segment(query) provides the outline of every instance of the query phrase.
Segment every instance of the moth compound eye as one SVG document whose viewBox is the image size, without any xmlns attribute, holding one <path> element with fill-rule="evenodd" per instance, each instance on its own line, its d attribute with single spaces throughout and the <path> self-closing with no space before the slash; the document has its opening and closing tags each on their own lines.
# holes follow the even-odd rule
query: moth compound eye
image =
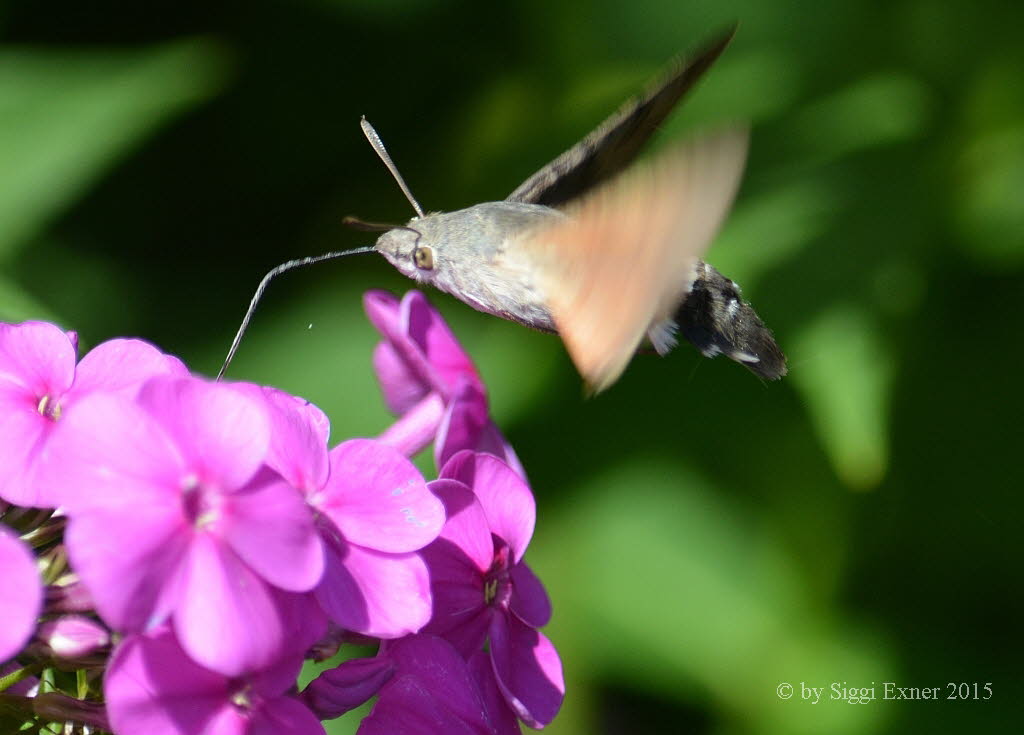
<svg viewBox="0 0 1024 735">
<path fill-rule="evenodd" d="M 430 247 L 422 246 L 417 246 L 413 252 L 413 259 L 416 267 L 425 270 L 429 270 L 433 269 L 433 252 Z"/>
</svg>

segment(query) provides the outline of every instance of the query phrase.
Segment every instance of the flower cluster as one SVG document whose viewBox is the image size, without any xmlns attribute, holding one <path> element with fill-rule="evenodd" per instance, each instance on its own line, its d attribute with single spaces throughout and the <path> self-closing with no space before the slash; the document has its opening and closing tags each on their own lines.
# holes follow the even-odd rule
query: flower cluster
<svg viewBox="0 0 1024 735">
<path fill-rule="evenodd" d="M 22 721 L 73 721 L 123 735 L 216 732 L 322 734 L 321 720 L 337 717 L 377 696 L 359 733 L 518 733 L 520 721 L 542 728 L 557 714 L 564 692 L 560 661 L 551 642 L 539 630 L 552 615 L 546 592 L 522 559 L 534 528 L 535 505 L 520 462 L 490 417 L 481 377 L 442 319 L 418 291 L 401 299 L 370 291 L 364 307 L 383 338 L 372 358 L 387 404 L 398 420 L 377 439 L 349 439 L 330 448 L 328 418 L 315 405 L 279 390 L 245 383 L 216 383 L 191 374 L 181 361 L 140 340 L 116 339 L 101 344 L 76 363 L 77 337 L 45 322 L 0 326 L 0 611 L 0 711 L 21 713 Z M 328 658 L 346 641 L 379 642 L 375 657 L 349 659 L 299 691 L 296 682 L 305 658 Z M 439 474 L 428 482 L 408 458 L 432 443 Z"/>
</svg>

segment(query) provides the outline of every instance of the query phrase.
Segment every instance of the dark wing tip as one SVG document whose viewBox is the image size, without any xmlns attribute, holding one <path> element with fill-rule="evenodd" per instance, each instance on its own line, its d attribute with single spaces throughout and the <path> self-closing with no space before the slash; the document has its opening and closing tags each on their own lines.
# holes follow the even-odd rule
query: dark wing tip
<svg viewBox="0 0 1024 735">
<path fill-rule="evenodd" d="M 628 167 L 636 158 L 645 144 L 682 99 L 704 75 L 730 43 L 737 29 L 735 22 L 692 53 L 676 57 L 664 73 L 652 82 L 643 93 L 628 100 L 583 139 L 529 177 L 507 197 L 508 201 L 542 204 L 551 207 L 561 207 Z"/>
</svg>

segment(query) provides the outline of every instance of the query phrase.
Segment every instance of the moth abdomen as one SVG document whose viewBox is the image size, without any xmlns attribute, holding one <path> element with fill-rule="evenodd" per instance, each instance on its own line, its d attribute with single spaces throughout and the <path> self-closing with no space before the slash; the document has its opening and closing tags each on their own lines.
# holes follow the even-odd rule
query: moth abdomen
<svg viewBox="0 0 1024 735">
<path fill-rule="evenodd" d="M 698 262 L 696 276 L 690 291 L 675 314 L 680 334 L 693 344 L 707 357 L 723 354 L 738 362 L 758 376 L 770 380 L 781 378 L 787 371 L 785 355 L 778 346 L 771 331 L 767 328 L 749 303 L 743 300 L 738 285 L 706 263 Z"/>
</svg>

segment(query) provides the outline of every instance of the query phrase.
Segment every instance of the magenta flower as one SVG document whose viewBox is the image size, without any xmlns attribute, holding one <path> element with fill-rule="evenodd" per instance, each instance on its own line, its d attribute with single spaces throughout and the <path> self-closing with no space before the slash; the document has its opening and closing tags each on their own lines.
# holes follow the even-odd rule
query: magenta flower
<svg viewBox="0 0 1024 735">
<path fill-rule="evenodd" d="M 273 389 L 263 388 L 262 392 L 274 421 L 268 463 L 305 494 L 308 502 L 318 514 L 318 527 L 326 553 L 326 569 L 314 595 L 333 622 L 350 631 L 380 638 L 396 638 L 418 630 L 429 620 L 431 609 L 429 579 L 423 559 L 415 552 L 435 540 L 444 522 L 444 509 L 413 465 L 398 451 L 376 440 L 349 440 L 327 453 L 328 421 L 322 412 L 312 404 Z"/>
<path fill-rule="evenodd" d="M 25 544 L 4 526 L 0 525 L 0 664 L 18 654 L 34 631 L 41 608 L 42 598 L 42 587 L 34 556 Z"/>
<path fill-rule="evenodd" d="M 454 454 L 463 449 L 487 452 L 502 458 L 521 475 L 526 475 L 510 445 L 490 418 L 485 388 L 470 358 L 461 347 L 439 313 L 430 305 L 422 293 L 414 290 L 406 293 L 401 302 L 385 291 L 368 291 L 364 296 L 364 306 L 369 319 L 385 338 L 375 349 L 373 361 L 388 409 L 401 418 L 379 438 L 410 457 L 434 441 L 436 463 L 439 468 Z"/>
<path fill-rule="evenodd" d="M 522 560 L 534 528 L 535 506 L 531 491 L 514 471 L 494 456 L 466 451 L 458 453 L 443 467 L 440 479 L 430 484 L 432 489 L 445 503 L 448 519 L 438 540 L 422 552 L 430 569 L 435 615 L 423 631 L 447 638 L 467 660 L 480 651 L 486 641 L 496 681 L 506 702 L 518 716 L 531 727 L 542 727 L 554 719 L 565 693 L 560 661 L 552 643 L 536 630 L 550 620 L 551 606 L 541 583 Z"/>
<path fill-rule="evenodd" d="M 61 503 L 60 489 L 63 485 L 45 473 L 48 442 L 57 424 L 72 405 L 95 392 L 111 392 L 133 396 L 144 380 L 157 375 L 187 375 L 188 371 L 180 361 L 139 340 L 117 339 L 98 345 L 75 366 L 76 338 L 46 322 L 26 322 L 18 325 L 0 324 L 0 444 L 4 459 L 0 467 L 0 497 L 16 505 L 53 507 Z"/>
<path fill-rule="evenodd" d="M 180 735 L 195 733 L 220 735 L 324 735 L 323 726 L 303 703 L 287 693 L 294 685 L 302 664 L 302 653 L 283 656 L 242 677 L 229 677 L 198 665 L 190 658 L 168 628 L 163 627 L 146 634 L 129 636 L 119 646 L 110 660 L 104 682 L 104 689 L 112 730 L 120 735 Z"/>
<path fill-rule="evenodd" d="M 553 646 L 538 630 L 552 614 L 546 592 L 522 560 L 534 526 L 535 505 L 517 458 L 490 417 L 486 393 L 477 371 L 437 312 L 416 291 L 398 299 L 373 291 L 364 300 L 371 319 L 385 336 L 374 356 L 386 402 L 400 417 L 381 439 L 352 439 L 329 450 L 329 420 L 314 404 L 269 387 L 211 382 L 190 375 L 181 362 L 138 340 L 111 340 L 76 362 L 77 335 L 42 322 L 0 326 L 0 512 L 40 549 L 38 560 L 17 537 L 0 525 L 0 671 L 19 681 L 1 697 L 16 720 L 71 722 L 118 734 L 323 735 L 318 716 L 336 717 L 377 696 L 373 710 L 359 728 L 360 735 L 515 735 L 521 722 L 541 728 L 555 716 L 564 695 L 561 665 Z M 322 675 L 299 696 L 295 681 L 304 658 L 321 660 L 337 651 L 342 640 L 380 643 L 375 658 L 352 660 Z M 81 677 L 64 677 L 37 691 L 34 667 L 57 660 L 61 669 L 103 671 L 105 702 L 81 694 Z M 407 456 L 432 443 L 442 477 L 429 485 Z"/>
<path fill-rule="evenodd" d="M 501 698 L 487 697 L 481 690 L 479 677 L 448 641 L 433 636 L 413 635 L 385 645 L 376 658 L 348 660 L 336 668 L 323 673 L 303 691 L 303 699 L 321 718 L 330 719 L 341 715 L 379 693 L 379 698 L 357 732 L 361 735 L 433 735 L 437 733 L 451 733 L 507 735 L 520 732 L 515 719 Z"/>
<path fill-rule="evenodd" d="M 128 632 L 151 629 L 169 617 L 182 646 L 197 663 L 230 676 L 261 669 L 284 651 L 308 645 L 320 633 L 307 596 L 297 594 L 314 588 L 323 574 L 324 554 L 311 514 L 299 492 L 264 464 L 270 444 L 271 427 L 265 405 L 239 388 L 192 379 L 155 378 L 144 385 L 136 401 L 105 392 L 87 396 L 61 422 L 51 441 L 52 460 L 61 468 L 65 484 L 75 490 L 66 503 L 70 522 L 65 538 L 72 564 L 91 592 L 100 616 L 115 629 Z"/>
</svg>

